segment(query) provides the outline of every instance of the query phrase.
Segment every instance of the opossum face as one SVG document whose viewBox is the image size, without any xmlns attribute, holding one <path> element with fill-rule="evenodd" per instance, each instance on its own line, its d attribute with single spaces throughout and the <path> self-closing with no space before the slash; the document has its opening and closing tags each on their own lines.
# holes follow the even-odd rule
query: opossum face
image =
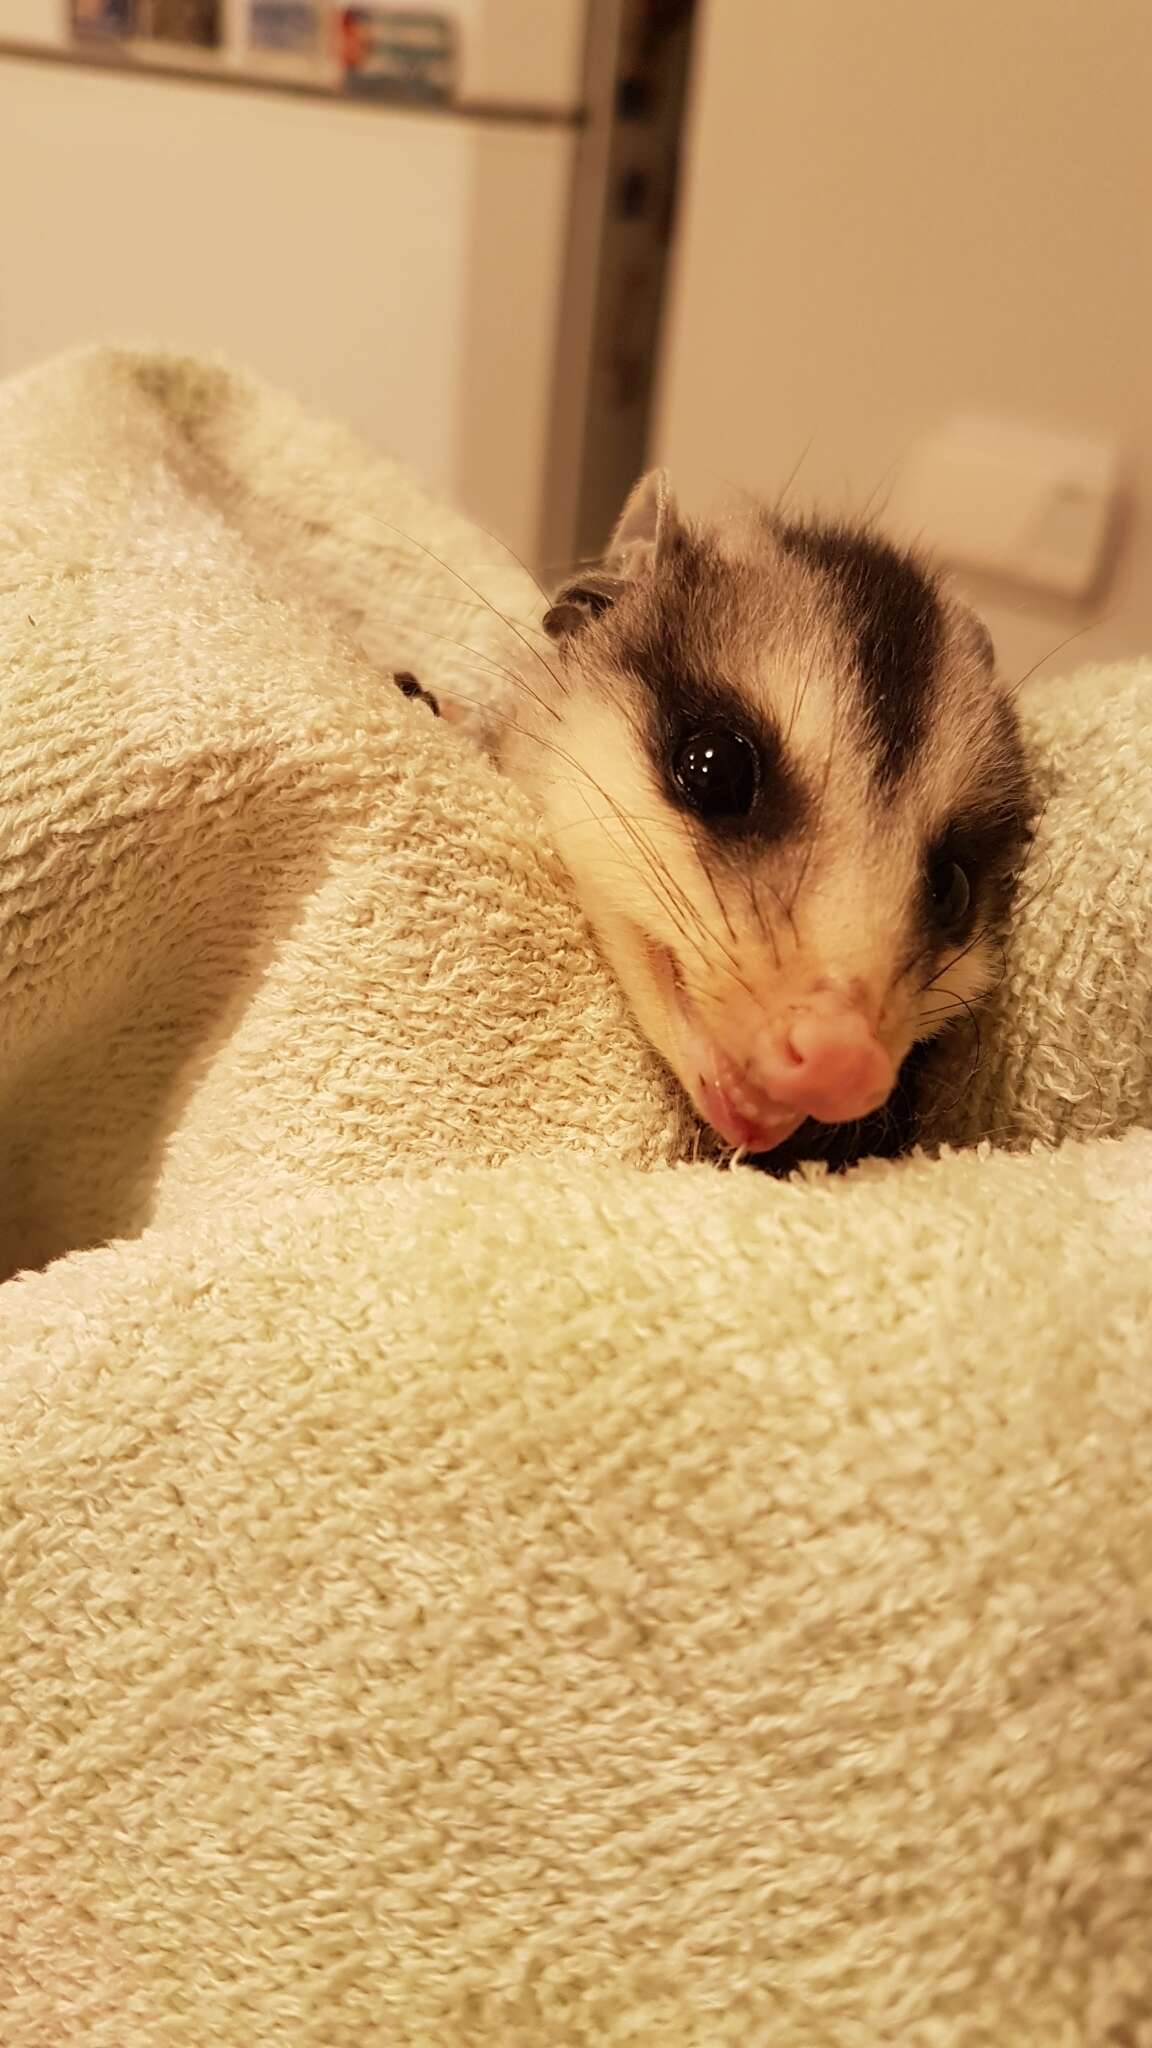
<svg viewBox="0 0 1152 2048">
<path fill-rule="evenodd" d="M 906 1052 L 980 999 L 996 971 L 996 942 L 1026 838 L 1028 794 L 1014 715 L 995 679 L 987 634 L 916 561 L 863 531 L 755 517 L 741 531 L 687 527 L 673 512 L 661 479 L 648 478 L 630 501 L 607 569 L 564 590 L 545 621 L 558 643 L 564 681 L 543 746 L 520 749 L 517 771 L 531 783 L 598 937 L 646 1032 L 706 1119 L 728 1143 L 763 1152 L 784 1141 L 807 1116 L 834 1123 L 864 1116 L 885 1102 Z"/>
</svg>

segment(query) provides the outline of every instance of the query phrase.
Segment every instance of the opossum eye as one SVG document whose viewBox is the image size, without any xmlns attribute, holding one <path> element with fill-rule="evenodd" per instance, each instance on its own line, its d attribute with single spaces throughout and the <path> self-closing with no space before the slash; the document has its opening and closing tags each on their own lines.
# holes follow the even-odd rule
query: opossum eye
<svg viewBox="0 0 1152 2048">
<path fill-rule="evenodd" d="M 707 821 L 745 817 L 751 810 L 759 789 L 760 763 L 756 746 L 740 733 L 721 727 L 705 727 L 690 734 L 678 744 L 672 758 L 673 779 L 687 806 Z"/>
<path fill-rule="evenodd" d="M 972 902 L 972 890 L 969 875 L 961 863 L 947 857 L 939 857 L 932 862 L 929 869 L 929 888 L 936 921 L 943 932 L 952 936 L 963 929 Z"/>
</svg>

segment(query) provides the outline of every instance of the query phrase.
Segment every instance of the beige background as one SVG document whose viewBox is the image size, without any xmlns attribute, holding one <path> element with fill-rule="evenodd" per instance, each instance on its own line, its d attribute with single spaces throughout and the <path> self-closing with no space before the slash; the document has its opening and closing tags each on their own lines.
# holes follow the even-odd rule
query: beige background
<svg viewBox="0 0 1152 2048">
<path fill-rule="evenodd" d="M 1115 433 L 1128 464 L 1131 510 L 1113 583 L 1097 605 L 1080 608 L 989 588 L 980 591 L 1007 668 L 1021 670 L 1093 618 L 1099 623 L 1053 659 L 1054 668 L 1152 647 L 1152 119 L 1152 12 L 1133 0 L 732 0 L 708 0 L 701 26 L 675 291 L 657 444 L 694 504 L 731 482 L 775 494 L 800 462 L 796 495 L 856 507 L 883 493 L 908 442 L 955 411 L 988 410 L 1050 427 Z"/>
</svg>

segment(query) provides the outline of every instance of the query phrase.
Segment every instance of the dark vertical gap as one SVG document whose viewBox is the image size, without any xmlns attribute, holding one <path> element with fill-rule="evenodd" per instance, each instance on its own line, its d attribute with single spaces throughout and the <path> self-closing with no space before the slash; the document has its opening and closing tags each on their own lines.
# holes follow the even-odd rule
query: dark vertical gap
<svg viewBox="0 0 1152 2048">
<path fill-rule="evenodd" d="M 676 198 L 682 125 L 696 7 L 695 0 L 597 0 L 590 11 L 585 71 L 586 122 L 577 146 L 564 288 L 556 350 L 553 425 L 548 452 L 540 566 L 548 580 L 558 580 L 573 564 L 601 552 L 626 494 L 645 465 Z"/>
</svg>

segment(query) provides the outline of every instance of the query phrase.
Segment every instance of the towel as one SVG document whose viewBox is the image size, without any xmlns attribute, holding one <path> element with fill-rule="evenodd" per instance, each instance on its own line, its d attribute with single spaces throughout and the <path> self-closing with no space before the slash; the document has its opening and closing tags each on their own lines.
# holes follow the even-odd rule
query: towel
<svg viewBox="0 0 1152 2048">
<path fill-rule="evenodd" d="M 1022 707 L 1046 809 L 981 1042 L 943 1046 L 930 1083 L 925 1150 L 908 1160 L 783 1181 L 697 1159 L 697 1133 L 592 947 L 558 861 L 481 746 L 549 657 L 527 572 L 395 469 L 226 367 L 95 350 L 0 389 L 0 675 L 5 715 L 0 926 L 3 1187 L 0 1339 L 0 2041 L 13 2048 L 650 2048 L 1142 2047 L 1152 2039 L 1152 1524 L 1145 1477 L 1152 1446 L 1152 1094 L 1147 1057 L 1150 765 L 1147 663 L 1027 690 Z M 476 732 L 450 730 L 392 685 L 400 668 L 476 706 Z"/>
</svg>

